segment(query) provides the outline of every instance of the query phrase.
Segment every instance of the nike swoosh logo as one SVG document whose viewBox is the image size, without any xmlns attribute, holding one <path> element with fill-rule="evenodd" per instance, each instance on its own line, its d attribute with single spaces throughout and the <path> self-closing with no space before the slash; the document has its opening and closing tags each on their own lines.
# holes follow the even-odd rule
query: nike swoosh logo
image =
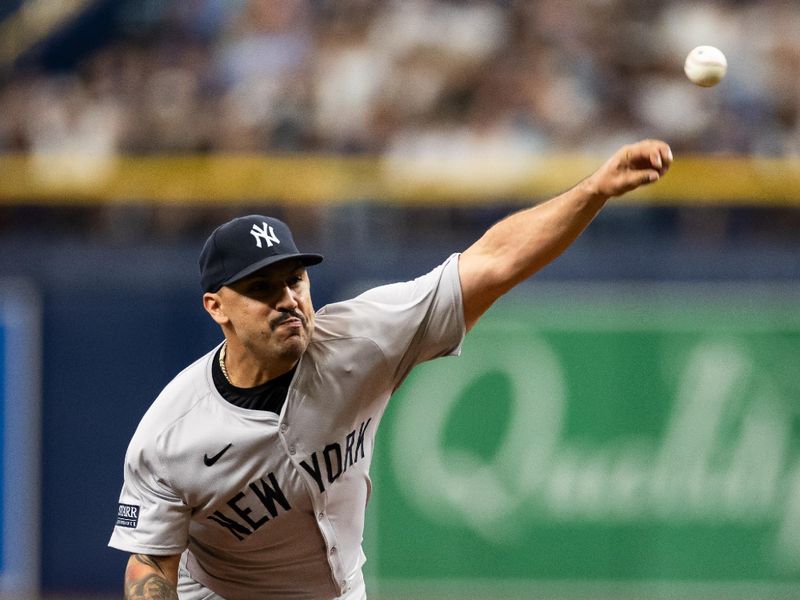
<svg viewBox="0 0 800 600">
<path fill-rule="evenodd" d="M 230 443 L 216 454 L 210 458 L 207 454 L 204 454 L 204 464 L 209 467 L 215 464 L 224 454 L 232 445 L 232 443 Z"/>
</svg>

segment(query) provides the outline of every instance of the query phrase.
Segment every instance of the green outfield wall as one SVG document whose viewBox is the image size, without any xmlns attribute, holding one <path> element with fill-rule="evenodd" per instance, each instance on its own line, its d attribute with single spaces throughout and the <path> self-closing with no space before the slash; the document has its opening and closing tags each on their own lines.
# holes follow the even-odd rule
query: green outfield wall
<svg viewBox="0 0 800 600">
<path fill-rule="evenodd" d="M 607 287 L 586 285 L 535 286 L 496 305 L 466 338 L 461 357 L 437 360 L 417 368 L 394 397 L 382 423 L 373 473 L 375 484 L 367 542 L 370 574 L 378 589 L 449 593 L 462 597 L 514 590 L 521 596 L 598 596 L 603 589 L 611 597 L 800 597 L 800 291 L 794 288 L 668 285 Z"/>
</svg>

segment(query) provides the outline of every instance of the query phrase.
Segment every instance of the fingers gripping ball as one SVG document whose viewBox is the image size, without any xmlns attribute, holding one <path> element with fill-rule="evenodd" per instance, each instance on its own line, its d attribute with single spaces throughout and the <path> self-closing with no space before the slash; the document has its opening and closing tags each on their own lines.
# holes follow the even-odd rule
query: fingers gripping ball
<svg viewBox="0 0 800 600">
<path fill-rule="evenodd" d="M 689 53 L 684 64 L 684 70 L 686 75 L 692 83 L 702 87 L 710 87 L 715 85 L 721 81 L 727 72 L 727 60 L 722 51 L 715 47 L 711 46 L 698 46 Z"/>
</svg>

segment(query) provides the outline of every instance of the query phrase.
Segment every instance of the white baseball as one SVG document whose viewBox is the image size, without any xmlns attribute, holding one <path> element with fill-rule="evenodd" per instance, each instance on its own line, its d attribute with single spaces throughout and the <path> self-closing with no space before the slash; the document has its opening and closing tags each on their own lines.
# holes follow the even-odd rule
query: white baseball
<svg viewBox="0 0 800 600">
<path fill-rule="evenodd" d="M 711 46 L 698 46 L 689 53 L 684 64 L 684 70 L 689 80 L 696 85 L 704 87 L 710 87 L 715 85 L 721 81 L 725 75 L 727 70 L 727 61 L 725 56 L 722 51 L 715 47 Z"/>
</svg>

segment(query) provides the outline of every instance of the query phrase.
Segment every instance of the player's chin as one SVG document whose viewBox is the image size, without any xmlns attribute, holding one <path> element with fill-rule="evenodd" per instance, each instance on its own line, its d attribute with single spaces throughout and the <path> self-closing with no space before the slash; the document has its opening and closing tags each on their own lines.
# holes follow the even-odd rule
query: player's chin
<svg viewBox="0 0 800 600">
<path fill-rule="evenodd" d="M 283 342 L 281 354 L 286 358 L 299 360 L 299 359 L 305 351 L 309 343 L 309 336 L 304 330 L 291 333 Z"/>
</svg>

